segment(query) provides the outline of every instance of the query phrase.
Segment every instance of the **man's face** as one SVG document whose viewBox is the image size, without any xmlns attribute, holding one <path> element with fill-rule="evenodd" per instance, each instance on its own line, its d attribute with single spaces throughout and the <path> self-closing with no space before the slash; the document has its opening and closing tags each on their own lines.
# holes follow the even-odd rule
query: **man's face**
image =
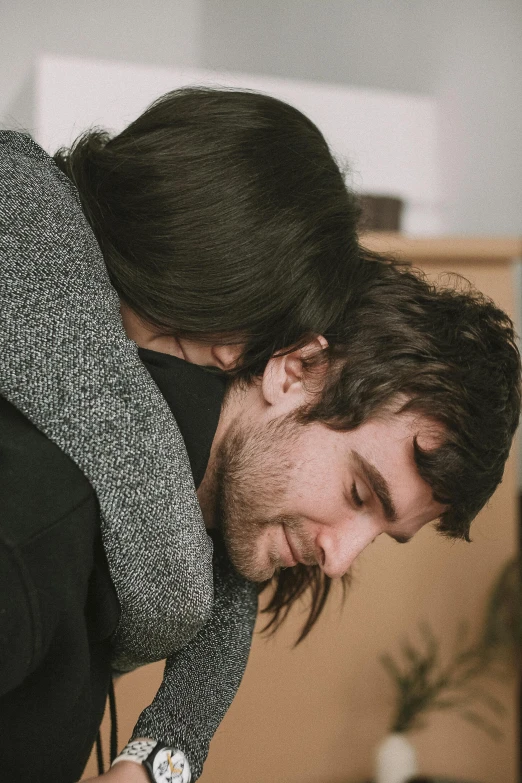
<svg viewBox="0 0 522 783">
<path fill-rule="evenodd" d="M 437 443 L 434 427 L 417 415 L 389 413 L 385 418 L 376 418 L 349 432 L 334 431 L 319 423 L 297 424 L 292 414 L 261 422 L 238 418 L 229 427 L 218 448 L 215 461 L 216 522 L 222 529 L 232 561 L 240 573 L 254 581 L 269 580 L 277 569 L 294 566 L 297 562 L 319 565 L 327 576 L 340 577 L 346 573 L 355 559 L 378 535 L 385 533 L 401 542 L 412 537 L 421 527 L 440 516 L 445 508 L 433 500 L 431 489 L 418 474 L 413 457 L 413 439 L 415 435 L 421 448 L 433 448 Z"/>
</svg>

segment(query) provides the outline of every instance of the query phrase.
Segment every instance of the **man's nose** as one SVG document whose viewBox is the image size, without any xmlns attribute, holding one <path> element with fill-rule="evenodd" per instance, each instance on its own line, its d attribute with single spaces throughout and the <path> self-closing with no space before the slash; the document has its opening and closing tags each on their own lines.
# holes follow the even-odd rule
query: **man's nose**
<svg viewBox="0 0 522 783">
<path fill-rule="evenodd" d="M 378 532 L 369 524 L 368 529 L 363 531 L 347 530 L 342 536 L 331 531 L 324 531 L 318 536 L 316 543 L 321 550 L 323 557 L 322 569 L 326 576 L 333 578 L 339 578 L 346 574 L 352 564 L 358 556 L 375 538 Z"/>
</svg>

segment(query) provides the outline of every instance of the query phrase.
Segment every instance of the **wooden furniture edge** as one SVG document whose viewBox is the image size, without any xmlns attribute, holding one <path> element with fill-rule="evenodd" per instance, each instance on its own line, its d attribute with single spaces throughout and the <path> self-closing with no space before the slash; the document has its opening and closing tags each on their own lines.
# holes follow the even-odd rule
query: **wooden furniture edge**
<svg viewBox="0 0 522 783">
<path fill-rule="evenodd" d="M 487 237 L 473 236 L 457 236 L 413 237 L 398 233 L 378 232 L 370 232 L 360 235 L 360 244 L 372 251 L 401 257 L 409 261 L 432 261 L 489 262 L 506 262 L 522 257 L 522 237 L 512 236 Z"/>
</svg>

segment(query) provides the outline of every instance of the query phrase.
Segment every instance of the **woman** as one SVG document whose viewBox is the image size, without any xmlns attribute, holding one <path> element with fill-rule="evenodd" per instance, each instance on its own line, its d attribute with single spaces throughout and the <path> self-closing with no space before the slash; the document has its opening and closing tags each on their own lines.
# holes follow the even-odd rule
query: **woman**
<svg viewBox="0 0 522 783">
<path fill-rule="evenodd" d="M 175 421 L 126 334 L 122 321 L 145 324 L 153 335 L 155 352 L 181 355 L 186 361 L 207 365 L 209 346 L 231 346 L 230 359 L 222 368 L 247 380 L 259 374 L 275 351 L 304 343 L 310 335 L 322 334 L 349 302 L 364 261 L 356 240 L 357 204 L 318 129 L 297 110 L 269 97 L 249 92 L 190 88 L 166 94 L 118 136 L 92 130 L 52 160 L 26 136 L 0 132 L 2 279 L 0 283 L 3 417 L 7 443 L 19 443 L 15 454 L 7 452 L 10 480 L 1 487 L 11 503 L 2 528 L 6 650 L 0 713 L 4 719 L 1 767 L 22 779 L 32 774 L 42 781 L 70 781 L 80 776 L 101 719 L 112 667 L 122 672 L 167 656 L 165 679 L 153 704 L 142 715 L 133 735 L 163 742 L 186 753 L 194 779 L 199 775 L 212 736 L 239 685 L 248 654 L 256 607 L 254 588 L 231 572 L 222 553 L 214 555 L 203 525 L 184 444 Z M 281 577 L 274 605 L 275 618 L 306 586 Z M 115 764 L 109 776 L 129 776 L 128 765 Z M 216 666 L 215 646 L 232 651 Z M 314 606 L 320 608 L 323 585 L 317 585 Z M 28 474 L 28 455 L 40 454 Z M 25 506 L 31 494 L 38 498 L 35 509 Z"/>
</svg>

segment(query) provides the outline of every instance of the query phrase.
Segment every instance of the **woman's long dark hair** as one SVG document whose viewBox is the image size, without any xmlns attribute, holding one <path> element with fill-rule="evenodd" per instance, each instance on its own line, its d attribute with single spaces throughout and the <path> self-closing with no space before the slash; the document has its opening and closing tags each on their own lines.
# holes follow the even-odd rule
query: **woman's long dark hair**
<svg viewBox="0 0 522 783">
<path fill-rule="evenodd" d="M 165 94 L 122 132 L 113 137 L 103 130 L 91 130 L 79 137 L 70 150 L 58 150 L 53 160 L 76 184 L 84 210 L 102 250 L 113 286 L 133 311 L 168 334 L 221 343 L 244 343 L 245 349 L 239 365 L 244 379 L 260 374 L 274 352 L 304 341 L 311 334 L 321 334 L 345 307 L 359 260 L 356 228 L 359 215 L 358 199 L 350 190 L 319 129 L 297 109 L 271 97 L 250 91 L 190 87 Z"/>
</svg>

